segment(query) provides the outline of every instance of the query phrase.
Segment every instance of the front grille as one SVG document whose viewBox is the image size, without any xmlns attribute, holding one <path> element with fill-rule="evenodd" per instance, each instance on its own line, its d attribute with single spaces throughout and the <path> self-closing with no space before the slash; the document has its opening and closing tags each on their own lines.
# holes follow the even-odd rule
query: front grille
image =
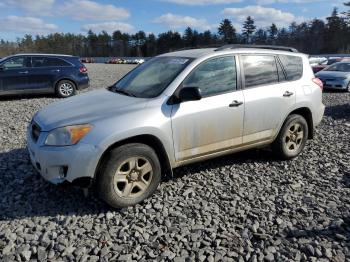
<svg viewBox="0 0 350 262">
<path fill-rule="evenodd" d="M 39 125 L 34 122 L 33 122 L 31 126 L 31 134 L 32 138 L 36 143 L 40 135 L 41 129 Z"/>
</svg>

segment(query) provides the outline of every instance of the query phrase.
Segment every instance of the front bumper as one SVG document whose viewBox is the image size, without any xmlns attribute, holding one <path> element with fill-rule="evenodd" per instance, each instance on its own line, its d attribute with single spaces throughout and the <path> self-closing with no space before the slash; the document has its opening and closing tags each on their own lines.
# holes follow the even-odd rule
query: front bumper
<svg viewBox="0 0 350 262">
<path fill-rule="evenodd" d="M 348 80 L 322 80 L 322 81 L 324 85 L 324 89 L 342 90 L 346 90 L 349 83 L 348 84 Z"/>
<path fill-rule="evenodd" d="M 61 147 L 45 146 L 44 143 L 48 132 L 42 132 L 36 142 L 33 140 L 30 129 L 28 127 L 27 136 L 27 147 L 31 161 L 36 170 L 41 174 L 44 179 L 54 184 L 59 184 L 65 182 L 73 182 L 76 178 L 86 177 L 93 178 L 98 161 L 99 152 L 98 148 L 92 145 L 81 143 L 76 144 L 78 145 Z"/>
</svg>

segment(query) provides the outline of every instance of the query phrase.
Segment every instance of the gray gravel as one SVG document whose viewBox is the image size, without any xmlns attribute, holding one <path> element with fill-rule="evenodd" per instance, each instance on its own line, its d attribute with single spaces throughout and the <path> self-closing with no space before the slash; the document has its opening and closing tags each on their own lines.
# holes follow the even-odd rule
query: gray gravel
<svg viewBox="0 0 350 262">
<path fill-rule="evenodd" d="M 93 197 L 84 198 L 79 188 L 53 186 L 43 180 L 31 166 L 25 148 L 25 129 L 34 113 L 45 105 L 58 99 L 51 97 L 15 98 L 0 98 L 0 261 L 27 261 L 32 260 L 47 261 L 104 261 L 111 260 L 128 261 L 133 260 L 222 261 L 350 261 L 350 93 L 337 93 L 324 93 L 324 102 L 327 106 L 325 119 L 317 130 L 315 139 L 309 142 L 303 153 L 293 161 L 276 161 L 268 150 L 252 150 L 176 169 L 174 179 L 163 182 L 154 196 L 140 205 L 121 210 L 112 210 L 99 200 Z M 111 65 L 87 65 L 92 82 L 91 89 L 104 87 L 111 84 L 132 67 Z"/>
</svg>

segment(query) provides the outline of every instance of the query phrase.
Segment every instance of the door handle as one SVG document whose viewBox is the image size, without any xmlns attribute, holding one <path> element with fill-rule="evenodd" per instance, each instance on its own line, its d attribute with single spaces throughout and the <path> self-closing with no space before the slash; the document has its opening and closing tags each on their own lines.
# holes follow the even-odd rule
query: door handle
<svg viewBox="0 0 350 262">
<path fill-rule="evenodd" d="M 28 71 L 22 71 L 20 72 L 18 73 L 20 74 L 28 74 Z"/>
<path fill-rule="evenodd" d="M 285 97 L 289 97 L 293 95 L 295 93 L 288 91 L 287 91 L 282 95 Z"/>
<path fill-rule="evenodd" d="M 229 107 L 237 107 L 243 104 L 243 102 L 235 100 L 230 104 L 229 103 Z"/>
<path fill-rule="evenodd" d="M 60 70 L 58 69 L 55 69 L 51 70 L 51 72 L 60 72 Z"/>
</svg>

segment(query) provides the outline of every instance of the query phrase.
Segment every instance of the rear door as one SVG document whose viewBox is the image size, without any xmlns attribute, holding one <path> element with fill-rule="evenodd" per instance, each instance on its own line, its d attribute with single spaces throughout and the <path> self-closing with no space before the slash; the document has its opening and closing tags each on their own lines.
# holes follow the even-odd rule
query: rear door
<svg viewBox="0 0 350 262">
<path fill-rule="evenodd" d="M 183 161 L 231 149 L 242 144 L 243 122 L 244 111 L 243 102 L 243 92 L 238 88 L 236 60 L 234 56 L 225 56 L 223 57 L 213 58 L 203 62 L 192 71 L 184 81 L 182 87 L 197 87 L 201 89 L 203 98 L 198 101 L 191 101 L 173 105 L 172 114 L 172 121 L 173 137 L 175 152 L 175 157 L 177 161 Z"/>
<path fill-rule="evenodd" d="M 22 93 L 28 86 L 28 76 L 30 68 L 30 57 L 24 56 L 17 56 L 8 59 L 2 62 L 1 67 L 0 73 L 1 85 L 1 92 L 4 94 L 11 94 Z"/>
<path fill-rule="evenodd" d="M 279 129 L 280 125 L 289 111 L 295 103 L 296 99 L 294 85 L 286 81 L 285 73 L 279 61 L 278 57 L 270 54 L 262 55 L 249 54 L 240 56 L 243 75 L 244 88 L 245 108 L 243 139 L 244 144 L 260 142 L 274 138 Z"/>
</svg>

